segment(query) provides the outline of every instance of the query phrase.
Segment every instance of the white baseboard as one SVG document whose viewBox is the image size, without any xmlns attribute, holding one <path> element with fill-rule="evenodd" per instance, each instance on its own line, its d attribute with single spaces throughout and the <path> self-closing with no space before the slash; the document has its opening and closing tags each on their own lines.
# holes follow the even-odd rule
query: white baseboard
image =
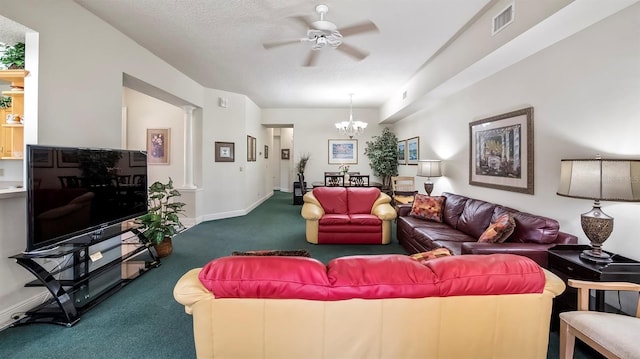
<svg viewBox="0 0 640 359">
<path fill-rule="evenodd" d="M 39 305 L 49 298 L 50 295 L 48 291 L 44 291 L 32 297 L 18 303 L 10 307 L 0 311 L 0 331 L 4 330 L 17 320 L 13 318 L 18 315 L 18 319 L 24 318 L 24 313 L 30 310 Z"/>
</svg>

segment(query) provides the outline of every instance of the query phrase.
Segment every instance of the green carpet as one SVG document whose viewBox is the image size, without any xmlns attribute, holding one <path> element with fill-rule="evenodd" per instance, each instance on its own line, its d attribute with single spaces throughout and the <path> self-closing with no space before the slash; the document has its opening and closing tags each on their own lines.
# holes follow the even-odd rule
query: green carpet
<svg viewBox="0 0 640 359">
<path fill-rule="evenodd" d="M 304 221 L 300 215 L 301 206 L 292 205 L 292 194 L 275 192 L 273 196 L 246 216 L 202 223 L 174 237 L 174 253 L 163 260 L 161 266 L 148 272 L 85 314 L 77 324 L 70 328 L 47 324 L 37 324 L 10 328 L 0 332 L 0 358 L 14 359 L 101 358 L 173 358 L 178 359 L 195 358 L 191 318 L 173 298 L 173 287 L 180 276 L 190 269 L 202 266 L 213 258 L 229 255 L 234 251 L 273 249 L 287 250 L 302 249 L 309 251 L 313 257 L 326 263 L 333 258 L 346 255 L 363 254 L 406 253 L 395 239 L 395 227 L 392 245 L 314 245 L 306 243 Z M 549 358 L 557 358 L 557 334 L 551 333 Z M 576 358 L 590 358 L 577 351 Z"/>
</svg>

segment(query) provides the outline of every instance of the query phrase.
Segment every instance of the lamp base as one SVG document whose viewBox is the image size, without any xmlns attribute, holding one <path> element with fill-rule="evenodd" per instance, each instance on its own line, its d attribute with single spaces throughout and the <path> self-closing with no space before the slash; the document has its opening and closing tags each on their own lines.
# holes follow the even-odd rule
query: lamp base
<svg viewBox="0 0 640 359">
<path fill-rule="evenodd" d="M 584 250 L 580 255 L 579 254 L 580 258 L 593 263 L 610 263 L 613 261 L 610 255 L 606 253 L 602 252 L 598 254 L 599 253 L 596 253 L 592 250 Z"/>
<path fill-rule="evenodd" d="M 432 190 L 433 192 L 434 184 L 429 178 L 424 184 L 424 189 L 428 196 L 431 196 Z"/>
</svg>

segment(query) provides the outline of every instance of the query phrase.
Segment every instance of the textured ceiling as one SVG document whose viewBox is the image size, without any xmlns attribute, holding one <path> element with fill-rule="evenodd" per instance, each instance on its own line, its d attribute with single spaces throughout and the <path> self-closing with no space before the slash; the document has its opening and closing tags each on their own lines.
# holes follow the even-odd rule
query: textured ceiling
<svg viewBox="0 0 640 359">
<path fill-rule="evenodd" d="M 380 31 L 345 37 L 345 43 L 369 52 L 370 56 L 359 62 L 341 52 L 328 48 L 322 49 L 315 67 L 302 66 L 310 50 L 311 43 L 297 43 L 268 50 L 261 43 L 305 37 L 307 28 L 290 17 L 304 15 L 316 20 L 315 6 L 319 3 L 305 0 L 74 0 L 78 3 L 205 87 L 245 94 L 262 108 L 285 107 L 342 107 L 349 104 L 349 93 L 354 93 L 354 106 L 380 106 L 412 76 L 417 70 L 490 0 L 334 0 L 322 2 L 330 7 L 325 19 L 335 23 L 340 28 L 371 19 Z"/>
</svg>

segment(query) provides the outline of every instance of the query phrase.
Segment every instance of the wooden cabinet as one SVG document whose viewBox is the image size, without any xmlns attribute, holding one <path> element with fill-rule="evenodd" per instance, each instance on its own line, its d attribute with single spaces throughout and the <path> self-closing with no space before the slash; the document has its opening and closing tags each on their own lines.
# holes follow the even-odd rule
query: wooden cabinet
<svg viewBox="0 0 640 359">
<path fill-rule="evenodd" d="M 2 96 L 7 96 L 12 98 L 12 106 L 6 109 L 2 109 L 0 121 L 0 159 L 22 159 L 24 148 L 24 125 L 19 121 L 11 121 L 11 119 L 19 118 L 22 119 L 24 115 L 24 79 L 28 72 L 24 70 L 0 70 L 0 80 L 9 82 L 11 86 L 11 90 L 2 91 Z"/>
</svg>

